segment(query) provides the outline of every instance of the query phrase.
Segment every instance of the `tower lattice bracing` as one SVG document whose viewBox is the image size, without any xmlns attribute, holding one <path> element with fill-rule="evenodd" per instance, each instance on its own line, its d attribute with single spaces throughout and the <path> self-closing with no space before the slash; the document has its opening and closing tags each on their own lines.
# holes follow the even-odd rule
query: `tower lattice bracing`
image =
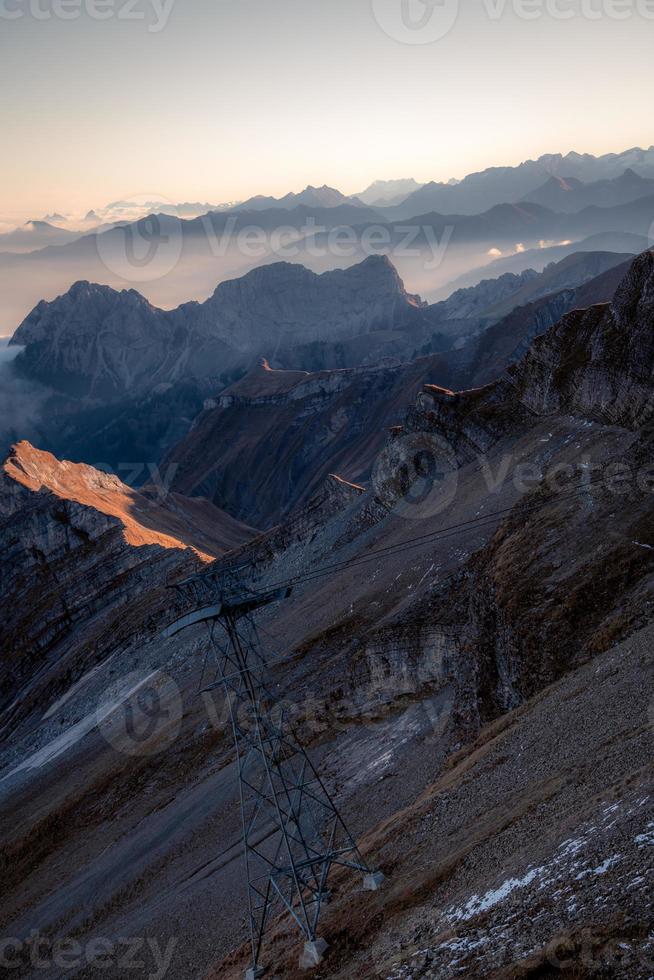
<svg viewBox="0 0 654 980">
<path fill-rule="evenodd" d="M 269 665 L 258 636 L 255 614 L 261 607 L 289 596 L 290 588 L 261 594 L 245 591 L 237 572 L 228 570 L 217 577 L 199 576 L 177 586 L 197 607 L 165 630 L 169 637 L 194 624 L 206 623 L 209 642 L 204 672 L 212 661 L 212 676 L 204 691 L 223 688 L 234 742 L 241 808 L 245 866 L 248 891 L 248 912 L 253 962 L 246 976 L 252 980 L 262 974 L 260 966 L 264 936 L 278 912 L 288 911 L 306 939 L 302 961 L 307 967 L 319 964 L 326 945 L 318 934 L 321 912 L 329 895 L 330 872 L 338 865 L 363 874 L 363 888 L 377 889 L 383 876 L 372 871 L 362 857 L 319 773 L 300 743 L 288 716 L 277 704 L 266 685 Z"/>
</svg>

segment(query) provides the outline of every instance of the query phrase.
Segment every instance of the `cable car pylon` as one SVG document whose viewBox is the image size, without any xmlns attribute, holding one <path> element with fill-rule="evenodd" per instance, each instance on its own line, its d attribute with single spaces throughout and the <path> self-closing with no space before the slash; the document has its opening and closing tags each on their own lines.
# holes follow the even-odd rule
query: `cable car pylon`
<svg viewBox="0 0 654 980">
<path fill-rule="evenodd" d="M 286 910 L 306 939 L 299 966 L 309 969 L 320 964 L 328 945 L 319 935 L 320 915 L 329 897 L 330 874 L 337 865 L 363 874 L 362 888 L 377 891 L 384 879 L 382 872 L 372 870 L 366 863 L 317 770 L 298 739 L 288 718 L 266 686 L 267 663 L 252 615 L 264 606 L 287 598 L 292 591 L 290 586 L 267 593 L 247 593 L 236 571 L 228 569 L 219 574 L 197 576 L 174 587 L 192 597 L 197 607 L 163 631 L 168 638 L 195 624 L 206 623 L 217 670 L 205 691 L 223 688 L 228 706 L 237 766 L 248 899 L 248 912 L 252 962 L 245 975 L 246 980 L 256 980 L 264 974 L 261 959 L 265 935 L 277 913 Z"/>
</svg>

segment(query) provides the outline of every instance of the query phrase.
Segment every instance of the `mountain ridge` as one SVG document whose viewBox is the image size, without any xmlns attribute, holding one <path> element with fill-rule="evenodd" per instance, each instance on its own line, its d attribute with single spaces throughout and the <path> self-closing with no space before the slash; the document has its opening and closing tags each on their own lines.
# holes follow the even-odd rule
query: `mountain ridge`
<svg viewBox="0 0 654 980">
<path fill-rule="evenodd" d="M 76 283 L 67 293 L 51 302 L 41 301 L 15 332 L 9 343 L 24 348 L 15 361 L 17 369 L 66 393 L 96 397 L 139 391 L 158 383 L 171 383 L 184 375 L 199 378 L 218 375 L 246 365 L 252 357 L 280 355 L 284 346 L 299 346 L 321 341 L 356 343 L 358 337 L 379 334 L 381 347 L 385 347 L 384 331 L 419 329 L 421 300 L 407 293 L 395 269 L 385 257 L 372 256 L 360 265 L 318 275 L 297 264 L 281 263 L 260 267 L 240 279 L 223 282 L 205 303 L 190 302 L 170 311 L 159 310 L 133 289 L 120 291 L 83 281 Z M 136 346 L 141 351 L 138 365 L 125 353 Z M 361 353 L 371 357 L 374 347 Z"/>
</svg>

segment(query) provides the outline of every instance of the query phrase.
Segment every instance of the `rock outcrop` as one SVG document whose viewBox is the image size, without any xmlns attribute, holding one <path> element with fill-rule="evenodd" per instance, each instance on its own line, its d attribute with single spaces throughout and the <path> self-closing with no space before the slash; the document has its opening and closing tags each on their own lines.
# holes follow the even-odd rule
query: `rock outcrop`
<svg viewBox="0 0 654 980">
<path fill-rule="evenodd" d="M 569 314 L 551 331 L 535 341 L 525 358 L 508 372 L 520 401 L 534 413 L 541 415 L 569 412 L 613 424 L 634 428 L 650 421 L 654 407 L 652 384 L 654 376 L 654 253 L 647 251 L 634 262 L 610 306 L 599 306 Z"/>
<path fill-rule="evenodd" d="M 153 489 L 150 496 L 127 487 L 115 477 L 87 466 L 60 461 L 24 442 L 15 446 L 0 472 L 0 537 L 2 544 L 0 579 L 2 648 L 12 653 L 3 661 L 0 691 L 5 708 L 23 686 L 31 689 L 27 702 L 19 698 L 10 717 L 26 710 L 35 697 L 52 696 L 43 682 L 52 669 L 51 683 L 57 689 L 69 671 L 89 669 L 106 644 L 118 647 L 143 630 L 147 591 L 155 593 L 154 608 L 164 600 L 165 581 L 202 568 L 217 557 L 251 539 L 256 532 L 223 514 L 205 500 L 186 501 L 180 496 Z M 32 686 L 28 683 L 33 675 L 42 679 Z"/>
</svg>

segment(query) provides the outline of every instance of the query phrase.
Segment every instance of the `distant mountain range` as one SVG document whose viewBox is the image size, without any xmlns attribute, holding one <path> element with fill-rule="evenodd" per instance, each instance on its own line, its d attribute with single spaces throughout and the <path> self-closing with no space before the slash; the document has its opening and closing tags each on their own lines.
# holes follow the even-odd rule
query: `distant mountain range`
<svg viewBox="0 0 654 980">
<path fill-rule="evenodd" d="M 326 185 L 315 187 L 309 185 L 299 193 L 289 193 L 281 198 L 277 198 L 260 195 L 251 198 L 239 205 L 235 210 L 262 211 L 276 208 L 290 210 L 297 207 L 322 208 L 332 208 L 347 204 L 362 205 L 362 201 L 355 197 L 344 195 L 339 191 Z"/>
<path fill-rule="evenodd" d="M 400 203 L 423 186 L 411 177 L 406 179 L 378 180 L 372 183 L 366 190 L 355 195 L 356 198 L 365 204 L 372 206 L 388 206 Z"/>
<path fill-rule="evenodd" d="M 32 220 L 10 232 L 0 235 L 0 252 L 13 252 L 31 251 L 43 248 L 49 245 L 56 245 L 65 244 L 79 238 L 79 233 L 62 228 L 44 220 Z"/>
<path fill-rule="evenodd" d="M 527 200 L 555 210 L 572 210 L 572 200 L 565 192 L 580 189 L 580 185 L 618 181 L 620 185 L 613 190 L 597 187 L 595 191 L 577 195 L 581 203 L 574 210 L 593 204 L 608 206 L 646 196 L 651 192 L 646 188 L 637 186 L 637 178 L 654 180 L 654 146 L 648 149 L 634 148 L 597 157 L 590 154 L 550 154 L 509 167 L 493 167 L 466 176 L 461 180 L 421 183 L 412 178 L 376 180 L 360 193 L 349 195 L 327 185 L 320 187 L 309 185 L 301 192 L 290 192 L 278 198 L 260 194 L 243 201 L 234 201 L 217 204 L 198 202 L 173 203 L 156 199 L 134 199 L 114 201 L 103 207 L 96 207 L 76 221 L 69 215 L 57 211 L 42 220 L 58 225 L 68 225 L 72 228 L 125 221 L 134 221 L 148 214 L 159 213 L 190 219 L 214 211 L 292 209 L 298 206 L 330 208 L 350 203 L 390 209 L 387 218 L 396 219 L 433 211 L 466 215 L 481 213 L 496 205 Z"/>
<path fill-rule="evenodd" d="M 589 206 L 610 207 L 630 203 L 636 200 L 654 196 L 654 179 L 641 177 L 635 171 L 628 169 L 619 177 L 586 184 L 576 178 L 551 177 L 542 187 L 524 197 L 526 201 L 539 204 L 554 211 L 571 213 L 580 211 Z"/>
<path fill-rule="evenodd" d="M 467 176 L 456 185 L 430 182 L 408 196 L 404 201 L 386 215 L 394 219 L 412 216 L 434 210 L 442 213 L 477 214 L 502 203 L 514 203 L 527 199 L 552 177 L 589 183 L 620 178 L 628 171 L 634 171 L 639 177 L 654 179 L 654 146 L 646 150 L 635 148 L 619 154 L 609 154 L 598 157 L 587 154 L 547 154 L 534 161 L 526 161 L 515 167 L 495 167 Z"/>
<path fill-rule="evenodd" d="M 638 253 L 648 246 L 654 226 L 654 152 L 653 148 L 597 157 L 577 154 L 549 155 L 508 168 L 492 168 L 459 181 L 419 186 L 413 178 L 375 183 L 361 193 L 365 201 L 378 200 L 376 207 L 329 187 L 313 187 L 278 198 L 260 196 L 238 205 L 226 205 L 202 214 L 203 203 L 165 206 L 154 219 L 155 243 L 166 241 L 166 249 L 154 248 L 154 259 L 144 265 L 129 260 L 135 241 L 149 243 L 150 228 L 129 220 L 133 201 L 115 201 L 90 218 L 90 225 L 111 215 L 119 224 L 95 227 L 84 236 L 43 222 L 0 237 L 0 335 L 9 334 L 39 300 L 63 293 L 76 280 L 98 281 L 119 289 L 136 283 L 154 305 L 172 309 L 190 295 L 205 300 L 218 282 L 235 278 L 261 265 L 284 260 L 299 263 L 317 273 L 358 264 L 372 252 L 390 256 L 410 290 L 433 300 L 442 298 L 447 284 L 469 275 L 468 286 L 488 276 L 482 268 L 497 256 L 511 262 L 503 271 L 520 272 L 530 267 L 540 270 L 548 260 L 581 249 Z M 521 257 L 525 252 L 562 247 L 557 256 Z M 611 243 L 605 236 L 636 236 L 639 244 Z M 138 202 L 139 213 L 160 206 L 154 200 Z M 254 229 L 259 241 L 240 241 Z M 333 239 L 336 232 L 345 239 L 345 248 Z M 405 201 L 394 205 L 399 190 Z M 582 246 L 597 235 L 605 238 Z"/>
</svg>

